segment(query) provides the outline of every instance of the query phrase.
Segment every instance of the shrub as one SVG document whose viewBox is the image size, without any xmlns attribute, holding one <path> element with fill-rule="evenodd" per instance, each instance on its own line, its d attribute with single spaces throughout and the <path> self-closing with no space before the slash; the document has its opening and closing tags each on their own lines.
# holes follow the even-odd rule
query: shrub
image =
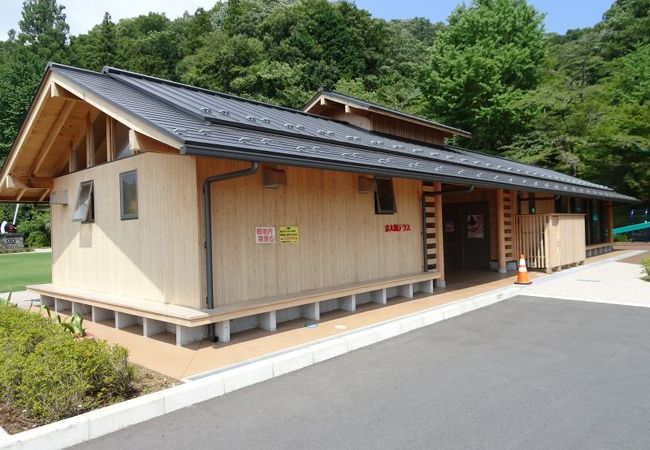
<svg viewBox="0 0 650 450">
<path fill-rule="evenodd" d="M 646 257 L 641 260 L 641 265 L 645 272 L 645 277 L 644 275 L 643 280 L 650 282 L 650 257 Z"/>
<path fill-rule="evenodd" d="M 615 235 L 614 236 L 614 242 L 629 242 L 630 240 L 629 236 L 626 234 L 617 234 Z"/>
<path fill-rule="evenodd" d="M 37 230 L 31 232 L 27 238 L 25 238 L 25 243 L 27 247 L 34 248 L 41 248 L 48 247 L 50 244 L 49 240 L 46 234 L 43 231 Z"/>
<path fill-rule="evenodd" d="M 17 227 L 17 231 L 24 235 L 25 244 L 30 247 L 49 247 L 51 242 L 50 227 L 50 214 L 48 210 L 33 208 L 27 208 L 23 219 L 18 221 Z"/>
<path fill-rule="evenodd" d="M 0 399 L 27 411 L 32 417 L 44 423 L 65 418 L 127 398 L 132 392 L 131 384 L 134 376 L 133 367 L 128 364 L 128 353 L 123 347 L 110 345 L 103 341 L 76 338 L 53 321 L 40 315 L 9 306 L 0 306 Z"/>
</svg>

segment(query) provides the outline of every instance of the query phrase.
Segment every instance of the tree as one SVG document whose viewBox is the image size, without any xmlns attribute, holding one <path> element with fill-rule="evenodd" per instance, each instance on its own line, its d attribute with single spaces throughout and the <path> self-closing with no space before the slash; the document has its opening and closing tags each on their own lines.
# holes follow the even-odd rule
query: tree
<svg viewBox="0 0 650 450">
<path fill-rule="evenodd" d="M 56 0 L 26 0 L 23 4 L 22 18 L 20 22 L 20 31 L 14 40 L 15 33 L 10 32 L 8 41 L 4 43 L 0 51 L 0 159 L 4 160 L 11 146 L 44 73 L 46 62 L 55 59 L 66 63 L 68 32 L 68 26 L 65 21 L 64 7 L 57 4 Z"/>
<path fill-rule="evenodd" d="M 176 80 L 176 66 L 181 57 L 177 37 L 171 26 L 171 22 L 164 14 L 150 13 L 131 19 L 121 20 L 116 27 L 118 38 L 117 54 L 116 58 L 120 67 L 129 70 L 145 73 L 152 76 Z"/>
<path fill-rule="evenodd" d="M 116 26 L 112 21 L 109 13 L 105 12 L 103 20 L 99 28 L 99 33 L 98 46 L 97 50 L 100 62 L 100 64 L 113 66 L 116 62 L 117 46 L 117 39 Z"/>
<path fill-rule="evenodd" d="M 603 21 L 593 28 L 602 35 L 601 42 L 602 46 L 601 51 L 602 55 L 607 58 L 613 58 L 622 56 L 642 46 L 650 43 L 650 0 L 616 0 L 608 11 L 603 15 Z"/>
<path fill-rule="evenodd" d="M 19 23 L 20 29 L 18 39 L 21 44 L 29 47 L 42 60 L 66 61 L 69 27 L 65 20 L 64 6 L 58 5 L 56 0 L 25 0 L 23 4 L 22 17 Z"/>
<path fill-rule="evenodd" d="M 12 146 L 21 124 L 43 75 L 44 62 L 27 47 L 22 46 L 17 42 L 8 42 L 0 52 L 0 160 L 4 161 Z"/>
<path fill-rule="evenodd" d="M 423 77 L 423 89 L 431 116 L 451 125 L 472 131 L 474 138 L 463 144 L 489 152 L 498 152 L 500 148 L 511 143 L 514 136 L 527 130 L 534 111 L 525 99 L 526 93 L 536 88 L 541 79 L 546 47 L 542 24 L 543 16 L 523 0 L 475 0 L 468 6 L 462 5 L 455 9 L 449 18 L 449 25 L 437 33 L 431 52 L 431 57 Z"/>
</svg>

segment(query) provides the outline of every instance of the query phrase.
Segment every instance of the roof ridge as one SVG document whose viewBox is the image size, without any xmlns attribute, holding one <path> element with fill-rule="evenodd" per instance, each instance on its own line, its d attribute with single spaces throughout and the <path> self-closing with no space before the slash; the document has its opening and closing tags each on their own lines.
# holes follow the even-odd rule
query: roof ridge
<svg viewBox="0 0 650 450">
<path fill-rule="evenodd" d="M 101 73 L 107 75 L 114 74 L 140 78 L 163 84 L 209 94 L 230 99 L 273 108 L 298 114 L 338 123 L 348 123 L 316 114 L 311 113 L 298 109 L 264 102 L 218 91 L 206 88 L 199 87 L 184 83 L 147 75 L 110 66 L 104 66 Z"/>
<path fill-rule="evenodd" d="M 69 65 L 51 61 L 46 64 L 46 72 L 51 69 L 58 68 L 77 71 L 83 73 L 90 73 L 95 75 L 102 74 L 99 72 L 88 69 L 81 68 Z"/>
</svg>

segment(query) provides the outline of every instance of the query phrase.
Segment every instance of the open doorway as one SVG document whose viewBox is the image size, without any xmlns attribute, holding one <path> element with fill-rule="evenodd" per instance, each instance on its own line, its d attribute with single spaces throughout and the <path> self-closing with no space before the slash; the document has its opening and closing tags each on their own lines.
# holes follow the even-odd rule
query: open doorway
<svg viewBox="0 0 650 450">
<path fill-rule="evenodd" d="M 444 240 L 445 267 L 451 270 L 482 269 L 490 269 L 491 253 L 490 254 L 489 202 L 472 202 L 470 203 L 446 203 L 443 208 Z"/>
</svg>

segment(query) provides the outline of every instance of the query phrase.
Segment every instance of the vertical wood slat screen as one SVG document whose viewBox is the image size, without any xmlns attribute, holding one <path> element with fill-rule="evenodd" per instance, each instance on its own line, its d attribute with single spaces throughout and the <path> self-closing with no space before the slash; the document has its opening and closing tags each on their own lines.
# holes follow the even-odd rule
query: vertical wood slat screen
<svg viewBox="0 0 650 450">
<path fill-rule="evenodd" d="M 503 190 L 503 197 L 504 221 L 505 251 L 506 262 L 514 260 L 519 256 L 516 254 L 515 241 L 514 205 L 516 200 L 515 191 L 509 190 Z"/>
<path fill-rule="evenodd" d="M 517 232 L 517 249 L 525 255 L 528 267 L 534 269 L 544 269 L 548 272 L 566 265 L 582 263 L 586 258 L 586 251 L 584 221 L 584 214 L 536 214 L 532 215 L 515 215 L 515 224 Z"/>
<path fill-rule="evenodd" d="M 442 200 L 440 195 L 430 195 L 435 189 L 433 183 L 423 183 L 422 206 L 424 211 L 423 216 L 423 228 L 424 264 L 424 271 L 431 271 L 435 272 L 440 271 L 440 265 L 438 262 L 438 237 L 439 239 L 438 231 L 443 232 L 437 229 L 436 205 Z"/>
</svg>

